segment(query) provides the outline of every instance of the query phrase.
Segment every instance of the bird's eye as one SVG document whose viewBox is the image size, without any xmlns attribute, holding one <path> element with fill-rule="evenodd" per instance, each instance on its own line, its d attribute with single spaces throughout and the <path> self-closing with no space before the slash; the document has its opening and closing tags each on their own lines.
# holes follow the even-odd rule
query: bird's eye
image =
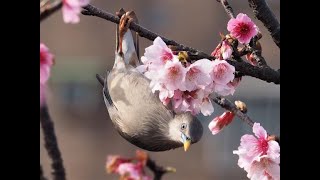
<svg viewBox="0 0 320 180">
<path fill-rule="evenodd" d="M 180 126 L 181 130 L 185 130 L 187 127 L 188 126 L 187 125 L 185 123 L 181 124 L 181 128 Z"/>
</svg>

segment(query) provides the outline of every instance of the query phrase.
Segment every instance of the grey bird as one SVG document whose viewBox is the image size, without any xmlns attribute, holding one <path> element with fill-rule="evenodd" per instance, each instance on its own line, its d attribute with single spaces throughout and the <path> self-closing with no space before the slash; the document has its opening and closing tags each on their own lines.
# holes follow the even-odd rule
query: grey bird
<svg viewBox="0 0 320 180">
<path fill-rule="evenodd" d="M 113 69 L 107 72 L 105 78 L 97 74 L 97 79 L 103 86 L 103 97 L 110 117 L 116 129 L 122 137 L 134 145 L 145 150 L 152 151 L 164 151 L 181 147 L 183 146 L 186 152 L 190 145 L 197 142 L 201 139 L 203 132 L 203 128 L 200 121 L 189 113 L 175 113 L 170 106 L 165 106 L 159 99 L 157 93 L 153 94 L 149 86 L 150 82 L 146 77 L 134 68 L 139 64 L 139 59 L 136 52 L 139 49 L 134 45 L 132 33 L 128 28 L 131 22 L 136 19 L 133 11 L 122 14 L 120 22 L 117 26 L 117 48 L 115 54 L 115 61 Z"/>
</svg>

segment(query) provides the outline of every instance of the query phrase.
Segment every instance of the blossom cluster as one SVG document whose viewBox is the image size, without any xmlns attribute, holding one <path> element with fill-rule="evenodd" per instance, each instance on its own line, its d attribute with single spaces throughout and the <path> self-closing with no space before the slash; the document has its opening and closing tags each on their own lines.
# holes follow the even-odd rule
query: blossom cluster
<svg viewBox="0 0 320 180">
<path fill-rule="evenodd" d="M 239 155 L 238 165 L 242 168 L 248 173 L 247 177 L 253 180 L 268 179 L 273 179 L 277 180 L 280 179 L 280 147 L 278 143 L 274 139 L 269 136 L 265 130 L 258 122 L 253 125 L 253 131 L 256 136 L 246 134 L 241 137 L 241 141 L 240 145 L 237 150 L 232 153 Z"/>
<path fill-rule="evenodd" d="M 148 157 L 146 153 L 138 150 L 136 153 L 136 157 L 132 158 L 128 158 L 122 157 L 118 155 L 110 155 L 107 157 L 106 168 L 106 169 L 108 173 L 112 173 L 119 174 L 121 178 L 119 179 L 128 180 L 151 180 L 151 177 L 147 176 L 144 171 L 144 169 Z"/>
<path fill-rule="evenodd" d="M 235 93 L 235 89 L 238 84 L 234 74 L 236 69 L 226 61 L 218 59 L 213 61 L 206 59 L 201 59 L 192 63 L 183 63 L 179 60 L 179 56 L 174 54 L 171 50 L 159 36 L 153 42 L 153 44 L 145 49 L 145 54 L 140 58 L 143 64 L 137 67 L 138 71 L 144 74 L 147 78 L 151 80 L 150 85 L 153 93 L 158 91 L 160 100 L 163 104 L 167 105 L 171 102 L 176 113 L 177 112 L 190 112 L 195 115 L 201 112 L 203 115 L 207 116 L 212 114 L 214 109 L 209 96 L 214 92 L 224 96 Z"/>
</svg>

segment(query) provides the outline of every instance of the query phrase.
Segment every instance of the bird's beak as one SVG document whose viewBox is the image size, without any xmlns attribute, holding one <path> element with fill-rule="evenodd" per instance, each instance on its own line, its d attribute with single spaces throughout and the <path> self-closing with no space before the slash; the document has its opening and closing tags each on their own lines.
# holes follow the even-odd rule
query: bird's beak
<svg viewBox="0 0 320 180">
<path fill-rule="evenodd" d="M 191 139 L 187 137 L 183 132 L 181 135 L 183 141 L 184 147 L 184 151 L 187 151 L 189 148 L 191 144 Z"/>
</svg>

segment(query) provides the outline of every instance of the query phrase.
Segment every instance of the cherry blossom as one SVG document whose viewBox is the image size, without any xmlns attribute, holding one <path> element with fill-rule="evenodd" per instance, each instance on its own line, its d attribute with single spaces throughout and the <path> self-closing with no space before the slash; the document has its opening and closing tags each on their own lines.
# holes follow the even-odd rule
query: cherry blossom
<svg viewBox="0 0 320 180">
<path fill-rule="evenodd" d="M 240 13 L 239 13 L 236 18 L 233 18 L 229 20 L 227 27 L 228 31 L 230 31 L 231 35 L 236 38 L 237 38 L 240 43 L 244 44 L 248 44 L 253 36 L 257 35 L 257 34 L 259 30 L 257 26 L 254 23 L 246 14 Z"/>
<path fill-rule="evenodd" d="M 252 179 L 261 179 L 262 177 L 266 179 L 279 179 L 280 165 L 279 167 L 280 159 L 280 147 L 278 143 L 271 138 L 269 138 L 267 133 L 263 127 L 258 123 L 254 123 L 253 127 L 253 131 L 256 136 L 246 134 L 241 137 L 241 141 L 240 145 L 236 151 L 233 151 L 233 154 L 238 154 L 239 156 L 238 165 L 246 171 L 248 172 L 248 177 Z"/>
<path fill-rule="evenodd" d="M 228 111 L 226 112 L 225 112 L 221 115 L 217 117 L 216 117 L 210 122 L 208 126 L 209 128 L 209 129 L 213 135 L 215 135 L 220 132 L 223 128 L 224 127 L 231 123 L 235 115 L 233 112 Z"/>
<path fill-rule="evenodd" d="M 90 0 L 62 0 L 63 4 L 62 8 L 63 18 L 63 19 L 65 23 L 69 23 L 74 24 L 79 23 L 80 20 L 79 15 L 81 13 L 82 7 L 88 5 Z"/>
<path fill-rule="evenodd" d="M 50 76 L 50 74 L 51 68 L 54 63 L 54 57 L 51 53 L 47 47 L 47 46 L 42 43 L 40 43 L 40 106 L 42 105 L 45 100 L 45 94 L 46 84 Z"/>
</svg>

